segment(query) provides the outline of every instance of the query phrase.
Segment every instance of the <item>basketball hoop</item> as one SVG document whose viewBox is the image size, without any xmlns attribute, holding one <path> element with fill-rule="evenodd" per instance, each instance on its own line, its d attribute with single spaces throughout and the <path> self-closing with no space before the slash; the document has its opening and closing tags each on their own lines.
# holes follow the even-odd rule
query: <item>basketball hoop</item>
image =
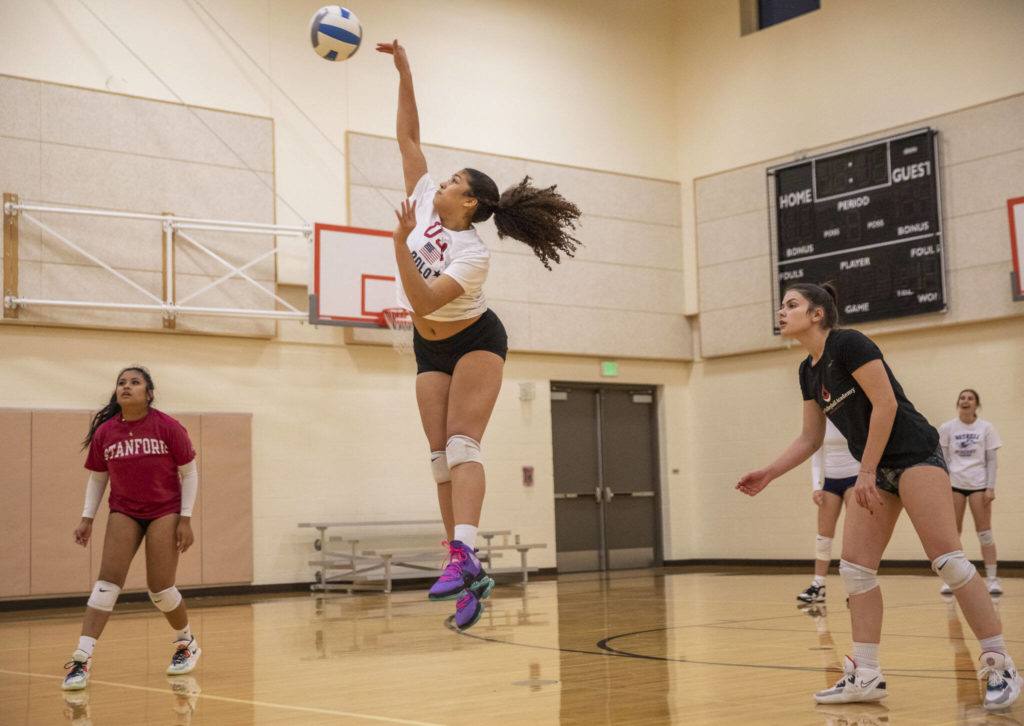
<svg viewBox="0 0 1024 726">
<path fill-rule="evenodd" d="M 396 351 L 404 356 L 413 353 L 413 325 L 409 311 L 402 308 L 386 308 L 379 314 L 379 323 L 382 327 L 386 327 L 391 331 L 392 343 Z"/>
</svg>

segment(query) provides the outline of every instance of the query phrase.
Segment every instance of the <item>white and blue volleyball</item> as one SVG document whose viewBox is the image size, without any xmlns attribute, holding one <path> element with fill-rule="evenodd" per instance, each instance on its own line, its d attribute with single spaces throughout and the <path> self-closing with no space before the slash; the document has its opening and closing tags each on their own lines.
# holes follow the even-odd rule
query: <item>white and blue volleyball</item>
<svg viewBox="0 0 1024 726">
<path fill-rule="evenodd" d="M 311 19 L 310 29 L 312 46 L 317 54 L 328 61 L 342 61 L 352 56 L 359 48 L 362 37 L 362 27 L 356 15 L 346 8 L 339 6 L 325 6 L 318 10 Z"/>
</svg>

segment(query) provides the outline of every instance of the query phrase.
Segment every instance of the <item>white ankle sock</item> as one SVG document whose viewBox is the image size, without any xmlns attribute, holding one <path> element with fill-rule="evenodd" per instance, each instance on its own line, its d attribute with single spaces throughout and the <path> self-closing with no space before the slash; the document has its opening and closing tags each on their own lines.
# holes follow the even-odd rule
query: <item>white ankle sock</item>
<svg viewBox="0 0 1024 726">
<path fill-rule="evenodd" d="M 986 575 L 987 578 L 996 578 L 997 564 L 989 565 L 987 564 L 985 565 Z"/>
<path fill-rule="evenodd" d="M 91 657 L 97 640 L 98 639 L 86 636 L 81 636 L 79 640 L 78 649 L 82 651 Z"/>
<path fill-rule="evenodd" d="M 471 550 L 475 549 L 476 538 L 478 529 L 476 526 L 465 524 L 456 524 L 454 530 L 454 539 L 460 542 L 466 546 Z"/>
<path fill-rule="evenodd" d="M 825 576 L 815 575 L 812 582 L 812 585 L 820 587 L 825 585 Z"/>
<path fill-rule="evenodd" d="M 871 643 L 853 642 L 853 659 L 858 668 L 868 668 L 876 671 L 880 669 L 879 662 L 879 644 L 875 643 Z"/>
<path fill-rule="evenodd" d="M 994 651 L 1006 655 L 1007 653 L 1004 636 L 1001 634 L 989 638 L 979 639 L 979 644 L 983 652 L 988 651 Z"/>
<path fill-rule="evenodd" d="M 182 630 L 176 630 L 176 640 L 181 641 L 181 640 L 188 641 L 192 640 L 192 635 L 190 630 L 190 626 L 187 622 L 186 625 Z"/>
</svg>

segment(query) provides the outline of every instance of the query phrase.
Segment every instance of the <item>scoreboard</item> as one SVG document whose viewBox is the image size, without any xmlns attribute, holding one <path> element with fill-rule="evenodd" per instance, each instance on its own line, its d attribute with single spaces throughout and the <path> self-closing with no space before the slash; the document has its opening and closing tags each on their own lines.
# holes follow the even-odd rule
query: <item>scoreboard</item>
<svg viewBox="0 0 1024 726">
<path fill-rule="evenodd" d="M 772 226 L 773 298 L 777 310 L 788 284 L 834 282 L 839 296 L 839 319 L 843 325 L 947 310 L 937 162 L 937 131 L 927 128 L 769 168 L 769 193 L 774 222 Z"/>
</svg>

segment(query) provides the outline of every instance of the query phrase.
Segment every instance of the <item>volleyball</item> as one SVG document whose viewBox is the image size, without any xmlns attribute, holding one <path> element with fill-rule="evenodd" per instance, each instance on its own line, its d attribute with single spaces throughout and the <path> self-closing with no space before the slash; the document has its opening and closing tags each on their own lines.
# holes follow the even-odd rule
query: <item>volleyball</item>
<svg viewBox="0 0 1024 726">
<path fill-rule="evenodd" d="M 355 14 L 342 6 L 326 6 L 319 9 L 312 18 L 310 28 L 312 47 L 319 56 L 330 61 L 342 61 L 352 56 L 359 48 L 362 37 L 362 26 Z"/>
</svg>

